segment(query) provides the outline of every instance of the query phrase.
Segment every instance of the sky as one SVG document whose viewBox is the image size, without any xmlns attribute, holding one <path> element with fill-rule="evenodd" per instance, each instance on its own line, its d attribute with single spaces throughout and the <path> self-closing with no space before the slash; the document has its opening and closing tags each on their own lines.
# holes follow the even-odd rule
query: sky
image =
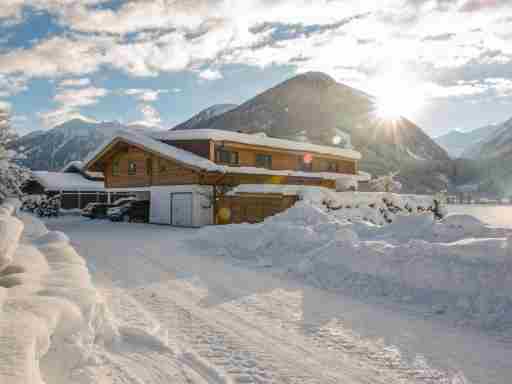
<svg viewBox="0 0 512 384">
<path fill-rule="evenodd" d="M 240 103 L 297 74 L 309 71 L 323 71 L 338 81 L 376 96 L 387 110 L 410 118 L 433 137 L 454 129 L 467 130 L 504 121 L 512 117 L 512 1 L 508 0 L 0 0 L 0 105 L 10 108 L 13 126 L 22 134 L 41 129 L 48 129 L 71 118 L 80 117 L 96 120 L 117 120 L 124 123 L 142 123 L 169 128 L 207 107 L 220 103 Z"/>
</svg>

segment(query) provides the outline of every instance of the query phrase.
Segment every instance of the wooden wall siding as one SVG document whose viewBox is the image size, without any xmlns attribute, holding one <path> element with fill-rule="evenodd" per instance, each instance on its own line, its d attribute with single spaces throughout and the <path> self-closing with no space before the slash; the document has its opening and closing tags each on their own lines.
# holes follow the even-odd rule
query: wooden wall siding
<svg viewBox="0 0 512 384">
<path fill-rule="evenodd" d="M 173 185 L 196 184 L 200 184 L 200 177 L 199 173 L 185 167 L 173 161 L 161 158 L 154 157 L 153 164 L 153 185 L 163 186 L 164 185 Z M 161 165 L 165 167 L 165 171 L 161 171 Z"/>
<path fill-rule="evenodd" d="M 151 157 L 151 155 L 134 146 L 129 146 L 125 152 L 119 152 L 113 156 L 106 162 L 105 171 L 105 182 L 107 188 L 140 187 L 143 187 L 151 185 L 152 180 L 146 169 L 146 160 Z M 119 175 L 112 175 L 112 165 L 114 160 L 119 160 Z M 128 175 L 128 169 L 130 161 L 136 164 L 137 171 L 135 175 Z"/>
<path fill-rule="evenodd" d="M 166 141 L 166 143 L 174 146 L 178 148 L 186 150 L 200 156 L 204 158 L 213 160 L 213 158 L 210 158 L 210 141 L 206 140 L 181 140 L 179 141 Z"/>
<path fill-rule="evenodd" d="M 107 188 L 122 188 L 173 185 L 195 184 L 212 185 L 218 184 L 234 186 L 242 184 L 281 184 L 319 186 L 333 189 L 337 186 L 335 181 L 316 178 L 239 174 L 222 175 L 215 173 L 208 174 L 193 170 L 176 162 L 156 156 L 137 147 L 120 143 L 101 159 L 105 167 L 105 184 Z M 236 149 L 240 152 L 240 166 L 255 166 L 256 154 L 272 154 L 272 165 L 274 170 L 299 170 L 300 157 L 295 154 L 272 152 L 253 151 Z M 356 161 L 342 160 L 337 160 L 338 171 L 344 173 L 355 173 L 357 165 Z M 119 175 L 112 176 L 112 164 L 115 159 L 119 160 Z M 134 175 L 128 175 L 128 168 L 131 161 L 135 162 L 138 172 Z M 319 167 L 320 158 L 313 158 L 313 170 Z M 151 159 L 152 172 L 147 172 L 148 159 Z M 208 150 L 210 153 L 213 146 L 208 142 Z M 161 172 L 161 164 L 164 164 L 165 171 Z"/>
<path fill-rule="evenodd" d="M 127 151 L 118 153 L 106 162 L 105 173 L 106 188 L 144 187 L 154 185 L 168 185 L 199 184 L 199 174 L 173 161 L 158 157 L 135 147 L 129 147 Z M 112 166 L 114 158 L 119 160 L 119 176 L 112 176 Z M 134 175 L 128 175 L 128 166 L 131 161 L 135 162 L 138 172 Z M 147 171 L 148 159 L 151 159 L 152 168 L 151 173 Z M 164 164 L 166 171 L 160 173 L 160 165 Z"/>
<path fill-rule="evenodd" d="M 256 167 L 256 156 L 259 154 L 272 156 L 272 170 L 301 170 L 301 164 L 302 154 L 276 150 L 269 150 L 265 148 L 259 148 L 252 146 L 244 146 L 237 144 L 226 143 L 221 148 L 231 151 L 236 151 L 239 155 L 239 165 L 243 167 Z M 323 161 L 334 161 L 337 165 L 337 173 L 356 174 L 356 160 L 342 159 L 338 157 L 323 155 L 313 155 L 312 172 L 322 172 L 322 165 Z M 215 147 L 219 147 L 218 143 Z M 214 158 L 209 160 L 215 160 Z"/>
<path fill-rule="evenodd" d="M 241 194 L 234 196 L 224 196 L 217 200 L 215 218 L 216 216 L 216 224 L 223 224 L 256 223 L 261 222 L 266 218 L 282 212 L 291 207 L 297 202 L 297 196 L 287 196 L 268 194 Z M 230 218 L 228 222 L 224 221 L 219 213 L 221 209 L 230 211 Z"/>
</svg>

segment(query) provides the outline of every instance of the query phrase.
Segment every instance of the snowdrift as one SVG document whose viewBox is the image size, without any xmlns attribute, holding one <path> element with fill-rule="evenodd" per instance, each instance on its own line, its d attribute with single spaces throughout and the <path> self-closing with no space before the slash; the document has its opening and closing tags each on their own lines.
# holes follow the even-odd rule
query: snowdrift
<svg viewBox="0 0 512 384">
<path fill-rule="evenodd" d="M 379 296 L 391 298 L 396 301 L 428 306 L 428 310 L 439 315 L 444 313 L 463 314 L 464 319 L 489 327 L 502 326 L 512 321 L 512 242 L 512 231 L 488 227 L 474 217 L 462 215 L 449 216 L 440 221 L 434 219 L 430 208 L 434 200 L 424 197 L 387 194 L 321 193 L 315 192 L 310 195 L 304 194 L 301 201 L 287 211 L 268 219 L 264 223 L 253 225 L 246 224 L 204 228 L 195 240 L 218 254 L 257 265 L 272 266 L 322 288 L 343 291 L 358 296 Z"/>
<path fill-rule="evenodd" d="M 93 286 L 84 260 L 74 251 L 65 235 L 47 231 L 41 222 L 33 218 L 26 220 L 28 237 L 22 237 L 24 222 L 12 216 L 18 204 L 8 200 L 0 208 L 0 255 L 2 263 L 0 274 L 0 355 L 0 383 L 29 384 L 82 382 L 83 368 L 89 364 L 93 345 L 101 341 L 110 342 L 117 334 L 102 298 Z"/>
</svg>

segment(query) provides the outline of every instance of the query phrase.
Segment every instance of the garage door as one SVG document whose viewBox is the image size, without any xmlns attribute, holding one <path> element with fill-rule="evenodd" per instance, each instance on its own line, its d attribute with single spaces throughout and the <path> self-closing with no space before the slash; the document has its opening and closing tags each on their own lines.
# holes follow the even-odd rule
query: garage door
<svg viewBox="0 0 512 384">
<path fill-rule="evenodd" d="M 172 193 L 171 196 L 171 224 L 175 226 L 186 227 L 193 227 L 192 213 L 193 215 L 193 193 Z"/>
</svg>

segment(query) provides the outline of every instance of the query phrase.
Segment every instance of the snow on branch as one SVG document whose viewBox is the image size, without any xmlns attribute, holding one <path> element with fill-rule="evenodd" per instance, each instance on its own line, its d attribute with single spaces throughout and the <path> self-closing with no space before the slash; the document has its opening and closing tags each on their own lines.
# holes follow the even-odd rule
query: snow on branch
<svg viewBox="0 0 512 384">
<path fill-rule="evenodd" d="M 391 173 L 388 175 L 382 176 L 372 180 L 369 183 L 371 190 L 377 192 L 397 192 L 401 191 L 402 185 L 399 181 L 395 180 L 397 173 Z"/>
</svg>

